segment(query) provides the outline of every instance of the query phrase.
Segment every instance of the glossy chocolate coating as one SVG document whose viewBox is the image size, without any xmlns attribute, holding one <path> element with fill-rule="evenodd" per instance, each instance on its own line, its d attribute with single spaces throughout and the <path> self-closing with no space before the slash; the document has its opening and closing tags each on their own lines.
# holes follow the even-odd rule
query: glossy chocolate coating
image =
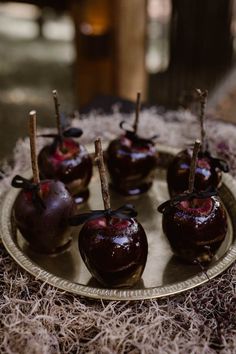
<svg viewBox="0 0 236 354">
<path fill-rule="evenodd" d="M 192 154 L 192 149 L 187 149 L 182 151 L 175 156 L 172 161 L 168 167 L 167 174 L 167 182 L 170 195 L 173 196 L 182 193 L 188 189 L 189 174 Z M 196 191 L 204 191 L 212 187 L 217 189 L 220 185 L 221 181 L 222 173 L 219 169 L 214 167 L 209 157 L 205 156 L 204 155 L 197 160 L 197 166 L 195 176 L 195 182 L 194 187 Z"/>
<path fill-rule="evenodd" d="M 58 179 L 64 183 L 65 183 L 70 192 L 74 195 L 81 193 L 82 194 L 86 191 L 92 175 L 92 162 L 91 158 L 86 149 L 83 145 L 79 144 L 72 139 L 63 139 L 63 146 L 58 145 L 54 150 L 51 145 L 46 145 L 40 152 L 38 157 L 38 161 L 40 172 L 43 178 Z"/>
<path fill-rule="evenodd" d="M 121 136 L 121 137 L 112 141 L 109 146 L 107 152 L 107 164 L 113 187 L 120 193 L 124 195 L 137 195 L 147 191 L 151 187 L 153 178 L 153 172 L 157 165 L 157 152 L 154 143 L 150 142 L 143 143 L 143 145 L 137 144 L 129 139 L 125 136 Z"/>
<path fill-rule="evenodd" d="M 82 257 L 89 271 L 103 286 L 110 287 L 132 287 L 140 278 L 143 272 L 146 263 L 148 247 L 146 235 L 144 230 L 140 224 L 134 219 L 124 220 L 112 217 L 109 222 L 106 218 L 102 218 L 87 222 L 80 231 L 79 240 L 79 249 Z"/>
<path fill-rule="evenodd" d="M 49 180 L 40 181 L 40 185 L 42 196 L 41 198 L 45 206 L 45 209 L 40 208 L 33 200 L 31 191 L 21 190 L 16 199 L 13 210 L 13 216 L 16 222 L 16 226 L 20 231 L 23 237 L 28 241 L 31 248 L 35 251 L 41 253 L 55 253 L 64 247 L 71 239 L 71 230 L 68 224 L 68 218 L 73 215 L 75 207 L 74 201 L 62 182 Z"/>
<path fill-rule="evenodd" d="M 167 212 L 164 212 L 162 222 L 164 233 L 168 239 L 174 253 L 181 258 L 193 264 L 196 259 L 201 262 L 210 262 L 213 256 L 216 252 L 225 238 L 227 230 L 227 222 L 226 213 L 219 197 L 214 196 L 206 199 L 197 199 L 193 200 L 194 206 L 190 207 L 189 201 L 180 202 L 176 205 L 169 208 Z"/>
</svg>

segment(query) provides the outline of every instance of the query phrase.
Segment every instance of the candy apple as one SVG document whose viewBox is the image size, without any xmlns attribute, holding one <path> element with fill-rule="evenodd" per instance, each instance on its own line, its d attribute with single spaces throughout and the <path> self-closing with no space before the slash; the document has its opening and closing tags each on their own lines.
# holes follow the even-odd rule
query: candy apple
<svg viewBox="0 0 236 354">
<path fill-rule="evenodd" d="M 139 281 L 145 267 L 148 249 L 147 240 L 145 232 L 141 225 L 133 218 L 137 215 L 131 205 L 126 205 L 116 210 L 112 210 L 110 204 L 110 198 L 102 152 L 101 142 L 98 138 L 95 142 L 95 151 L 96 149 L 95 159 L 98 163 L 104 204 L 104 210 L 92 211 L 89 213 L 78 215 L 70 218 L 70 224 L 75 226 L 84 223 L 79 235 L 79 248 L 82 258 L 91 274 L 104 286 L 109 287 L 132 287 Z"/>
<path fill-rule="evenodd" d="M 20 231 L 23 237 L 28 241 L 30 248 L 39 253 L 56 253 L 66 248 L 69 244 L 71 240 L 71 231 L 68 222 L 68 218 L 73 215 L 75 208 L 75 204 L 73 199 L 63 183 L 59 181 L 47 180 L 40 181 L 35 190 L 33 183 L 32 182 L 23 180 L 23 185 L 22 182 L 22 178 L 17 175 L 13 182 L 13 186 L 17 187 L 17 180 L 18 182 L 18 187 L 22 186 L 23 188 L 18 195 L 15 202 L 13 210 L 13 215 L 16 226 Z M 38 194 L 40 189 L 40 197 Z"/>
<path fill-rule="evenodd" d="M 40 152 L 38 158 L 38 162 L 41 176 L 44 178 L 54 179 L 58 179 L 66 184 L 67 188 L 74 197 L 76 203 L 80 204 L 86 201 L 89 196 L 88 185 L 92 175 L 92 160 L 85 147 L 74 140 L 73 138 L 78 138 L 83 134 L 82 130 L 77 128 L 72 128 L 65 130 L 62 129 L 57 93 L 54 89 L 53 95 L 55 106 L 58 134 L 41 135 L 45 137 L 53 137 L 54 139 L 53 143 L 44 147 Z"/>
<path fill-rule="evenodd" d="M 132 135 L 126 134 L 114 140 L 110 144 L 107 151 L 107 166 L 110 174 L 112 185 L 120 194 L 127 195 L 138 195 L 148 190 L 152 185 L 153 177 L 157 164 L 157 153 L 155 145 L 151 140 L 139 139 L 133 138 Z"/>
<path fill-rule="evenodd" d="M 194 190 L 199 191 L 205 191 L 211 189 L 217 189 L 220 187 L 222 178 L 222 172 L 228 172 L 229 170 L 227 163 L 223 160 L 213 157 L 211 153 L 208 149 L 208 144 L 206 140 L 206 134 L 204 125 L 205 115 L 205 109 L 208 92 L 197 89 L 196 91 L 200 101 L 200 113 L 199 117 L 201 132 L 201 142 L 202 140 L 201 150 L 198 155 L 196 165 Z M 192 152 L 191 147 L 180 152 L 174 157 L 167 170 L 167 182 L 170 195 L 173 196 L 182 193 L 187 190 Z"/>
<path fill-rule="evenodd" d="M 205 263 L 209 263 L 225 238 L 227 231 L 227 217 L 222 203 L 217 195 L 217 191 L 205 191 L 201 192 L 194 190 L 196 173 L 197 157 L 201 142 L 197 140 L 194 145 L 193 154 L 191 161 L 188 188 L 184 193 L 174 197 L 168 201 L 159 206 L 158 210 L 163 213 L 162 225 L 164 233 L 169 241 L 173 251 L 176 255 L 187 261 L 195 263 L 196 262 Z"/>
<path fill-rule="evenodd" d="M 217 159 L 212 157 L 208 151 L 203 152 L 199 152 L 197 162 L 195 174 L 195 183 L 194 188 L 198 191 L 205 191 L 214 188 L 216 189 L 220 187 L 222 178 L 222 171 L 227 172 L 228 170 L 227 164 L 222 160 Z M 190 166 L 192 153 L 192 149 L 189 148 L 180 152 L 175 156 L 171 162 L 168 167 L 167 174 L 167 183 L 169 192 L 171 196 L 173 196 L 182 193 L 187 189 L 190 170 Z"/>
<path fill-rule="evenodd" d="M 31 159 L 33 175 L 33 181 L 28 180 L 18 175 L 13 178 L 12 183 L 13 187 L 22 189 L 15 201 L 13 211 L 13 215 L 16 226 L 21 232 L 23 237 L 28 241 L 31 248 L 36 251 L 42 253 L 52 253 L 57 252 L 65 248 L 71 240 L 68 219 L 74 213 L 75 204 L 73 199 L 62 182 L 59 181 L 47 180 L 40 181 L 36 153 L 36 112 L 31 110 L 29 118 L 30 141 L 31 153 Z"/>
<path fill-rule="evenodd" d="M 103 286 L 114 287 L 132 287 L 140 278 L 143 272 L 146 263 L 147 255 L 147 241 L 145 232 L 141 225 L 134 218 L 122 219 L 116 216 L 110 217 L 101 217 L 94 220 L 87 221 L 80 231 L 79 240 L 79 248 L 82 258 L 90 272 Z"/>
<path fill-rule="evenodd" d="M 192 199 L 179 201 L 180 202 L 173 203 L 163 210 L 163 218 L 162 223 L 164 233 L 169 241 L 174 254 L 187 261 L 193 263 L 197 260 L 202 263 L 209 263 L 225 238 L 227 231 L 227 223 L 226 212 L 218 196 L 212 196 L 199 199 L 197 197 Z"/>
<path fill-rule="evenodd" d="M 147 191 L 152 185 L 154 171 L 157 165 L 157 153 L 155 145 L 151 139 L 145 139 L 138 136 L 137 134 L 140 106 L 140 92 L 137 96 L 136 112 L 136 116 L 132 131 L 126 129 L 124 134 L 111 142 L 107 150 L 107 166 L 110 174 L 112 185 L 120 194 L 131 196 L 140 194 Z M 121 129 L 123 127 L 124 122 L 121 122 Z"/>
<path fill-rule="evenodd" d="M 47 145 L 39 152 L 38 161 L 40 172 L 43 178 L 57 179 L 65 183 L 68 189 L 75 199 L 76 203 L 80 204 L 86 200 L 89 196 L 88 187 L 92 174 L 92 160 L 85 147 L 72 139 L 64 138 L 61 143 L 49 145 Z"/>
</svg>

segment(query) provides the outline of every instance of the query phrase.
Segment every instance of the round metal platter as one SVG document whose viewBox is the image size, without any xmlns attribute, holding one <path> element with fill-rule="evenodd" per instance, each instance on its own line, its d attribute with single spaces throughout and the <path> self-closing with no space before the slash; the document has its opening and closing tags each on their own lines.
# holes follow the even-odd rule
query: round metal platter
<svg viewBox="0 0 236 354">
<path fill-rule="evenodd" d="M 91 277 L 80 256 L 78 249 L 78 241 L 79 227 L 73 229 L 73 241 L 69 249 L 63 253 L 51 256 L 37 254 L 31 251 L 27 243 L 15 228 L 12 222 L 12 209 L 16 197 L 19 191 L 13 188 L 7 193 L 1 207 L 0 230 L 3 244 L 14 260 L 22 267 L 37 278 L 58 288 L 86 297 L 110 300 L 135 300 L 157 298 L 176 294 L 190 289 L 209 281 L 205 274 L 201 272 L 197 265 L 188 265 L 175 258 L 162 231 L 161 221 L 162 215 L 157 212 L 157 206 L 164 201 L 169 199 L 165 177 L 166 171 L 165 167 L 170 159 L 178 150 L 158 145 L 160 156 L 160 167 L 157 172 L 155 180 L 151 189 L 148 193 L 135 198 L 124 198 L 111 191 L 113 209 L 131 201 L 135 206 L 138 212 L 138 219 L 142 224 L 148 237 L 149 249 L 147 263 L 141 281 L 132 289 L 109 289 L 103 288 Z M 213 278 L 222 272 L 236 260 L 236 181 L 229 175 L 224 175 L 220 195 L 228 214 L 228 231 L 227 236 L 214 258 L 207 271 L 209 279 Z M 90 197 L 88 203 L 79 210 L 83 212 L 93 209 L 99 209 L 103 207 L 97 171 L 94 167 L 94 174 L 90 186 Z M 30 173 L 23 175 L 30 178 Z"/>
</svg>

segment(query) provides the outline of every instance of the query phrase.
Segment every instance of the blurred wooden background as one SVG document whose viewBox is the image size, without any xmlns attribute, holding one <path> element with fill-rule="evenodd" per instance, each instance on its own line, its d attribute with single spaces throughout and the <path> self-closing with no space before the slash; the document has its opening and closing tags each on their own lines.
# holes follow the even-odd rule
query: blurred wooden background
<svg viewBox="0 0 236 354">
<path fill-rule="evenodd" d="M 143 100 L 150 105 L 162 105 L 168 108 L 188 107 L 192 98 L 192 91 L 194 87 L 208 88 L 210 93 L 209 98 L 208 111 L 212 116 L 236 123 L 235 113 L 236 81 L 235 50 L 236 45 L 236 0 L 90 0 L 19 0 L 13 3 L 7 0 L 0 0 L 0 125 L 5 128 L 0 130 L 0 159 L 11 151 L 16 139 L 27 134 L 26 118 L 29 110 L 34 109 L 38 111 L 38 123 L 43 126 L 54 126 L 54 117 L 51 90 L 57 88 L 60 96 L 62 111 L 69 112 L 78 109 L 98 96 L 105 95 L 102 102 L 115 102 L 111 96 L 134 99 L 138 90 L 142 91 Z M 98 107 L 102 99 L 98 99 L 95 106 Z"/>
<path fill-rule="evenodd" d="M 106 94 L 115 95 L 131 99 L 135 99 L 137 90 L 141 90 L 144 98 L 146 95 L 146 90 L 147 74 L 145 68 L 146 18 L 146 0 L 133 0 L 129 1 L 125 0 L 88 0 L 84 1 L 71 1 L 71 12 L 75 25 L 75 42 L 77 54 L 76 61 L 76 88 L 79 101 L 81 105 L 87 104 L 96 94 Z"/>
</svg>

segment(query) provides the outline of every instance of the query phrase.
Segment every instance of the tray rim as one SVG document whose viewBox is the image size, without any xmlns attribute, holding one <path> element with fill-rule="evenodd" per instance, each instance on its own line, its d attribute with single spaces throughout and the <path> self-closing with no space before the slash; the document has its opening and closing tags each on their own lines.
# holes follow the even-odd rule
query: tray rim
<svg viewBox="0 0 236 354">
<path fill-rule="evenodd" d="M 209 281 L 204 274 L 200 273 L 184 281 L 181 281 L 173 284 L 143 289 L 116 289 L 96 288 L 69 281 L 54 275 L 48 272 L 35 263 L 28 257 L 23 252 L 14 241 L 11 231 L 11 214 L 12 206 L 19 191 L 15 189 L 11 189 L 6 193 L 1 205 L 0 232 L 3 244 L 7 251 L 14 260 L 19 265 L 25 270 L 36 278 L 53 286 L 59 289 L 66 291 L 85 297 L 96 299 L 125 301 L 136 300 L 141 300 L 159 298 L 178 294 L 194 288 L 203 284 Z M 207 270 L 209 279 L 212 279 L 227 269 L 236 259 L 236 238 L 222 259 L 218 261 Z M 223 174 L 223 183 L 230 191 L 236 200 L 236 182 L 232 176 L 228 174 Z M 180 151 L 179 149 L 157 144 L 157 147 L 160 152 L 173 155 Z M 27 177 L 31 176 L 28 170 L 23 176 Z"/>
</svg>

